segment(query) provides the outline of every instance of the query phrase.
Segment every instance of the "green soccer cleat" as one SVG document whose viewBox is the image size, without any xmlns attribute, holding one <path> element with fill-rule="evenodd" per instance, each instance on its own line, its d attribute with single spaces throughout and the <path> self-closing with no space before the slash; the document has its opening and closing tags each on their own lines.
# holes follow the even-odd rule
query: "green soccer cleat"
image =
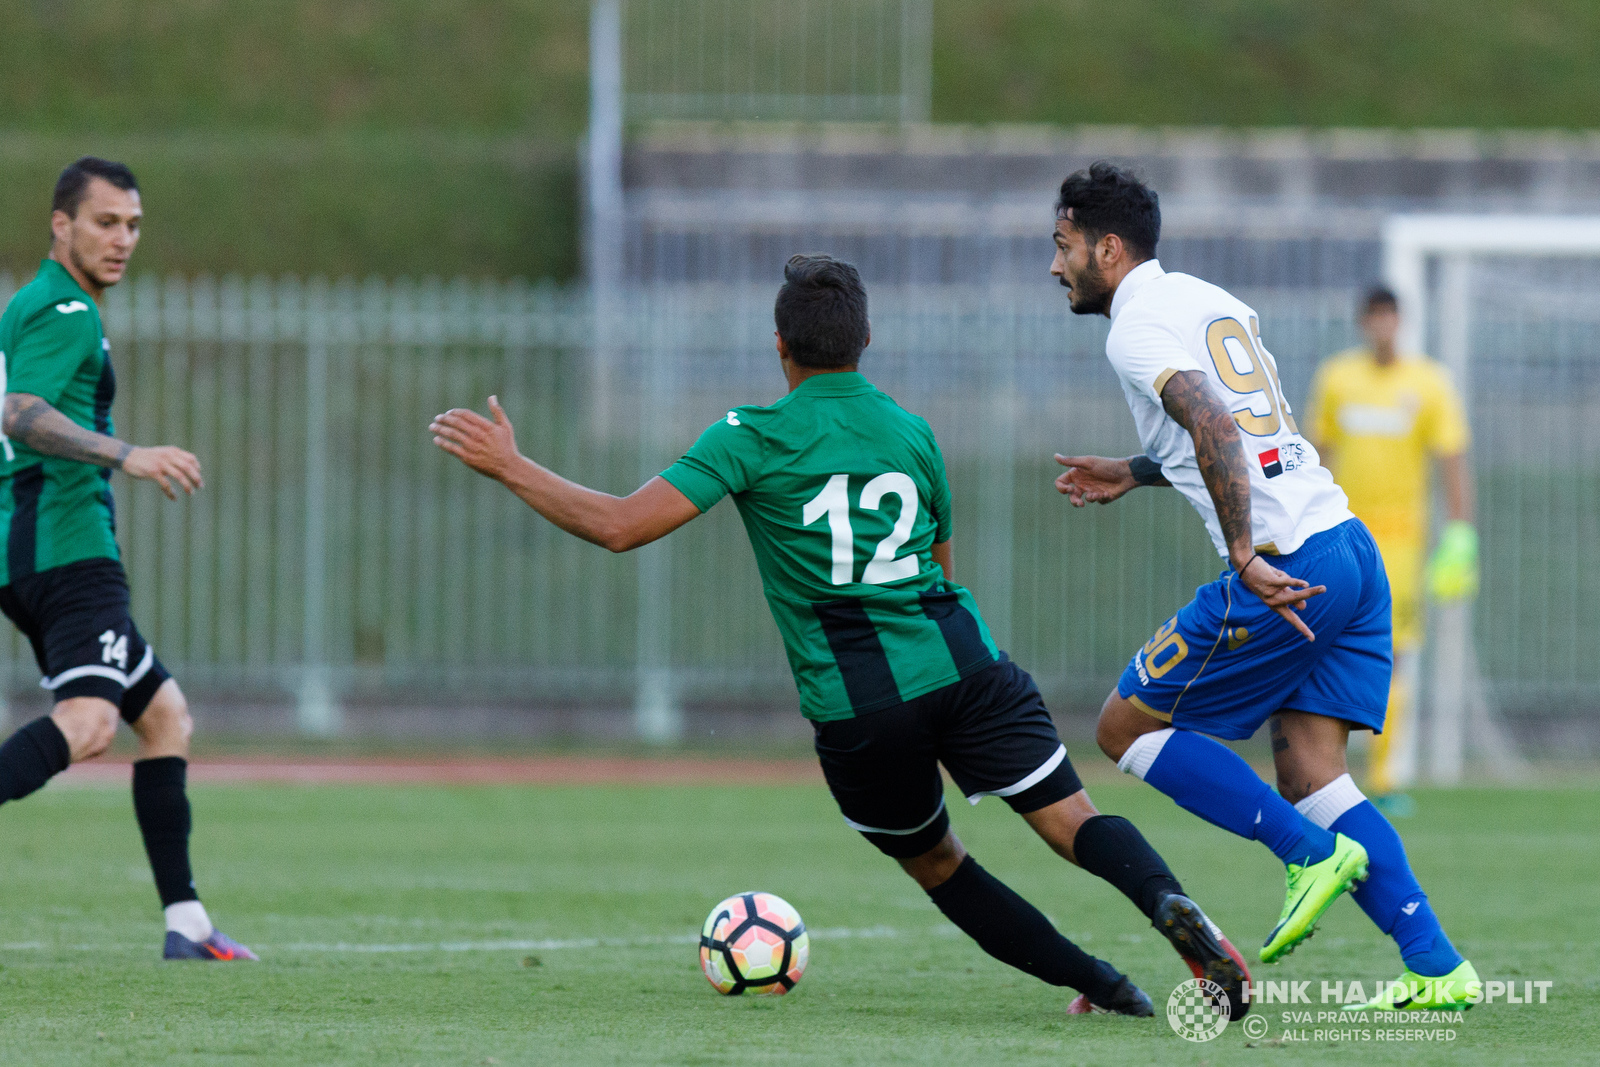
<svg viewBox="0 0 1600 1067">
<path fill-rule="evenodd" d="M 1374 999 L 1365 1003 L 1342 1005 L 1345 1011 L 1385 1011 L 1390 1010 L 1443 1011 L 1466 1010 L 1473 1006 L 1475 998 L 1481 994 L 1482 984 L 1475 969 L 1469 961 L 1464 961 L 1456 968 L 1443 977 L 1425 977 L 1406 969 L 1397 981 L 1391 983 Z"/>
<path fill-rule="evenodd" d="M 1287 896 L 1280 919 L 1260 951 L 1260 960 L 1265 963 L 1273 963 L 1289 953 L 1313 933 L 1317 922 L 1339 895 L 1351 888 L 1354 881 L 1367 878 L 1368 856 L 1363 846 L 1342 834 L 1337 834 L 1333 854 L 1321 862 L 1304 866 L 1293 864 L 1287 865 Z"/>
</svg>

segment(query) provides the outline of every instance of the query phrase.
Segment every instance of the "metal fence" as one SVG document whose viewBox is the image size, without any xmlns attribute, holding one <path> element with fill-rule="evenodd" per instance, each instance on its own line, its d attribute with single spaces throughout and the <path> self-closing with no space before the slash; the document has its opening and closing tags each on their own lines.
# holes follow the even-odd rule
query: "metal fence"
<svg viewBox="0 0 1600 1067">
<path fill-rule="evenodd" d="M 686 119 L 926 121 L 929 109 L 932 30 L 930 0 L 627 0 L 622 11 L 624 106 L 630 119 Z"/>
<path fill-rule="evenodd" d="M 577 701 L 632 706 L 642 686 L 661 687 L 668 701 L 794 706 L 793 688 L 736 513 L 728 503 L 645 552 L 615 557 L 563 534 L 432 446 L 424 427 L 433 413 L 499 393 L 516 424 L 522 451 L 573 478 L 622 494 L 665 467 L 730 406 L 776 400 L 783 388 L 771 344 L 771 286 L 683 286 L 627 289 L 605 320 L 609 358 L 595 359 L 595 309 L 586 292 L 487 282 L 139 278 L 108 292 L 105 314 L 119 376 L 118 433 L 139 443 L 180 443 L 202 456 L 208 487 L 191 500 L 169 504 L 152 486 L 116 478 L 120 532 L 141 627 L 192 688 L 281 694 L 326 684 L 335 696 L 384 698 L 506 696 L 531 705 Z M 1112 507 L 1072 511 L 1053 490 L 1053 451 L 1133 452 L 1138 442 L 1102 348 L 1104 320 L 1072 317 L 1060 293 L 951 287 L 879 287 L 872 292 L 874 337 L 862 370 L 936 429 L 946 453 L 954 491 L 957 578 L 971 586 L 999 639 L 1063 708 L 1098 703 L 1135 645 L 1220 567 L 1198 520 L 1175 493 L 1143 491 Z M 1547 299 L 1539 307 L 1485 298 L 1475 312 L 1474 407 L 1487 581 L 1477 616 L 1485 671 L 1512 711 L 1600 703 L 1600 663 L 1588 651 L 1600 614 L 1593 545 L 1600 542 L 1600 359 L 1595 301 Z M 1353 341 L 1348 292 L 1250 292 L 1290 398 L 1303 399 L 1315 360 Z M 15 684 L 34 677 L 26 644 L 4 644 Z"/>
</svg>

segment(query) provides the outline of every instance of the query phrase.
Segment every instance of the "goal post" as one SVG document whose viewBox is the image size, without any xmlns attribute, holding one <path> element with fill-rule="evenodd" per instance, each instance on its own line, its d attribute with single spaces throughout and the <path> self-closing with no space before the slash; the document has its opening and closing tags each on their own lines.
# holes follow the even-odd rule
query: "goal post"
<svg viewBox="0 0 1600 1067">
<path fill-rule="evenodd" d="M 1384 272 L 1403 309 L 1399 346 L 1407 351 L 1431 351 L 1452 373 L 1471 411 L 1473 322 L 1472 262 L 1482 257 L 1558 259 L 1566 257 L 1600 258 L 1600 216 L 1434 214 L 1392 216 L 1382 230 Z M 1491 707 L 1488 688 L 1480 674 L 1470 603 L 1435 606 L 1430 630 L 1431 686 L 1426 773 L 1434 781 L 1445 785 L 1461 781 L 1469 750 L 1479 757 L 1490 772 L 1501 777 L 1517 777 L 1526 767 Z"/>
<path fill-rule="evenodd" d="M 1382 229 L 1384 274 L 1406 311 L 1401 324 L 1400 347 L 1422 351 L 1431 326 L 1440 326 L 1440 340 L 1444 340 L 1448 331 L 1443 322 L 1432 323 L 1428 269 L 1431 262 L 1440 262 L 1442 275 L 1474 256 L 1600 256 L 1600 216 L 1427 214 L 1391 216 Z M 1441 348 L 1437 356 L 1455 372 L 1466 369 L 1465 349 L 1448 352 Z M 1453 286 L 1440 284 L 1441 296 L 1448 297 Z"/>
</svg>

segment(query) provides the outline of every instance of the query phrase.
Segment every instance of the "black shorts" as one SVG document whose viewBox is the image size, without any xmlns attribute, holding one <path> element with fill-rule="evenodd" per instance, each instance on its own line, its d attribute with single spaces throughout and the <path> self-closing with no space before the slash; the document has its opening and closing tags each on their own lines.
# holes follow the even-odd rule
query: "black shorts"
<svg viewBox="0 0 1600 1067">
<path fill-rule="evenodd" d="M 1037 811 L 1082 789 L 1035 683 L 1027 673 L 1006 659 L 968 678 L 904 703 L 850 719 L 814 723 L 815 745 L 827 783 L 848 824 L 889 856 L 909 859 L 933 849 L 949 829 L 939 762 L 973 805 L 985 796 L 1001 796 L 1018 813 Z"/>
<path fill-rule="evenodd" d="M 76 697 L 98 697 L 119 705 L 123 719 L 131 724 L 138 719 L 169 675 L 131 620 L 129 588 L 121 562 L 100 557 L 56 567 L 19 578 L 0 589 L 0 610 L 30 639 L 43 679 L 41 687 L 53 691 L 56 702 Z"/>
</svg>

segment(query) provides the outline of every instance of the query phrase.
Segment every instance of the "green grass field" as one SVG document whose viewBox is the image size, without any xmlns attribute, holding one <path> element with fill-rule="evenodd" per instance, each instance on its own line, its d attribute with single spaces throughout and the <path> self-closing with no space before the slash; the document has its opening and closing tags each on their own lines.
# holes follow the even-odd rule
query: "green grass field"
<svg viewBox="0 0 1600 1067">
<path fill-rule="evenodd" d="M 1163 1020 L 1064 1016 L 1069 995 L 999 966 L 946 924 L 910 881 L 842 825 L 822 784 L 768 788 L 488 788 L 211 786 L 194 788 L 196 869 L 207 904 L 226 930 L 260 951 L 260 965 L 161 964 L 154 894 L 123 789 L 55 787 L 0 812 L 0 1060 L 8 1064 L 123 1063 L 204 1064 L 886 1063 L 1083 1064 L 1363 1063 L 1540 1064 L 1592 1061 L 1600 1031 L 1594 933 L 1575 906 L 1593 899 L 1600 868 L 1592 837 L 1599 792 L 1577 789 L 1421 792 L 1418 816 L 1402 824 L 1416 865 L 1449 929 L 1486 978 L 1555 981 L 1548 1005 L 1477 1007 L 1446 1044 L 1281 1044 L 1281 1007 L 1264 1011 L 1271 1031 L 1252 1047 L 1237 1025 L 1206 1046 L 1182 1042 Z M 983 863 L 1041 906 L 1066 933 L 1129 972 L 1160 1004 L 1188 971 L 1114 890 L 1055 859 L 1000 802 L 955 810 L 956 830 Z M 1100 807 L 1134 817 L 1213 916 L 1242 947 L 1257 944 L 1277 914 L 1282 871 L 1265 850 L 1202 824 L 1144 786 L 1094 778 Z M 724 894 L 754 886 L 778 892 L 798 906 L 815 935 L 810 973 L 785 999 L 719 998 L 698 973 L 692 939 L 705 912 Z M 1338 903 L 1314 940 L 1263 978 L 1365 981 L 1399 974 L 1393 950 L 1348 900 Z"/>
</svg>

